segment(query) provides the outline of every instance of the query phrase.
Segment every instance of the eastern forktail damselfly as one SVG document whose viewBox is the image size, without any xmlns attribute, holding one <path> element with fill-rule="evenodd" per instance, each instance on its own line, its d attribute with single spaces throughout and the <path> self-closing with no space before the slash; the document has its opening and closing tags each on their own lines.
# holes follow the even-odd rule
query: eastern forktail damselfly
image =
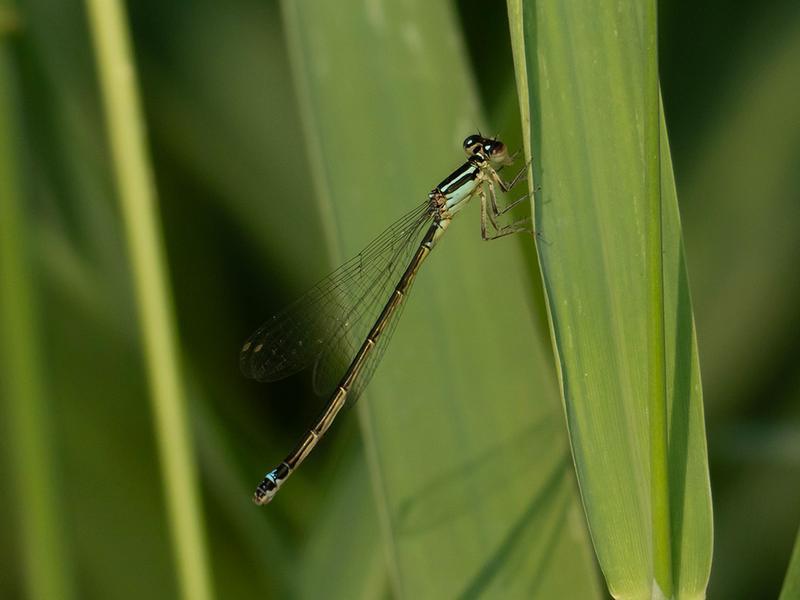
<svg viewBox="0 0 800 600">
<path fill-rule="evenodd" d="M 260 381 L 276 381 L 314 364 L 313 380 L 316 393 L 329 394 L 329 399 L 319 419 L 278 467 L 266 474 L 254 493 L 254 502 L 260 505 L 268 503 L 316 445 L 344 406 L 353 404 L 366 386 L 383 354 L 399 317 L 405 299 L 421 265 L 446 230 L 454 216 L 476 195 L 480 198 L 481 232 L 483 239 L 490 240 L 520 231 L 531 231 L 523 220 L 503 226 L 498 225 L 497 218 L 525 199 L 527 195 L 502 208 L 498 208 L 495 185 L 507 193 L 525 174 L 525 167 L 508 183 L 500 178 L 497 171 L 513 162 L 504 143 L 494 138 L 485 138 L 478 134 L 467 137 L 462 144 L 468 159 L 430 192 L 426 201 L 405 215 L 376 238 L 356 257 L 345 263 L 292 304 L 261 326 L 245 343 L 240 354 L 240 365 L 244 375 Z"/>
</svg>

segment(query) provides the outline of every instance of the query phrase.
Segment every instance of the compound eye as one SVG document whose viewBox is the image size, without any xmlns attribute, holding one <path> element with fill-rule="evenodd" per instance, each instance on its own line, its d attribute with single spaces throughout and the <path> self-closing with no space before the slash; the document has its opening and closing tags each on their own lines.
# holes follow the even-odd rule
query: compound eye
<svg viewBox="0 0 800 600">
<path fill-rule="evenodd" d="M 503 165 L 512 164 L 513 160 L 509 155 L 505 144 L 498 140 L 494 140 L 489 144 L 485 145 L 484 148 L 487 157 L 495 164 Z"/>
<path fill-rule="evenodd" d="M 482 146 L 482 140 L 479 136 L 471 135 L 464 140 L 463 145 L 464 150 L 467 155 L 473 155 L 480 151 Z"/>
</svg>

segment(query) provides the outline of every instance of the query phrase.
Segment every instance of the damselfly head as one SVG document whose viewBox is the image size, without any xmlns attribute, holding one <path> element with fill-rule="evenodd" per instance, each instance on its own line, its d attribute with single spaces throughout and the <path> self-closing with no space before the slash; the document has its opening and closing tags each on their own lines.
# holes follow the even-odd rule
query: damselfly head
<svg viewBox="0 0 800 600">
<path fill-rule="evenodd" d="M 463 146 L 465 153 L 469 156 L 480 156 L 488 160 L 493 164 L 498 166 L 510 164 L 514 161 L 508 153 L 507 147 L 502 141 L 492 138 L 486 138 L 478 134 L 468 136 L 464 141 Z"/>
</svg>

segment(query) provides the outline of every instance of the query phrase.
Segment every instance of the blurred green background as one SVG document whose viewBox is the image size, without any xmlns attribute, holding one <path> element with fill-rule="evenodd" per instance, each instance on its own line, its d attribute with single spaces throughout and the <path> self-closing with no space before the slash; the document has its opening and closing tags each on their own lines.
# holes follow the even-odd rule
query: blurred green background
<svg viewBox="0 0 800 600">
<path fill-rule="evenodd" d="M 357 418 L 347 414 L 332 431 L 325 447 L 293 478 L 294 498 L 257 512 L 249 502 L 252 485 L 292 444 L 320 407 L 303 378 L 263 387 L 243 379 L 237 365 L 238 349 L 251 330 L 330 269 L 315 201 L 279 4 L 254 0 L 174 2 L 144 0 L 128 6 L 150 137 L 196 443 L 215 588 L 220 598 L 314 596 L 314 578 L 334 570 L 330 562 L 340 549 L 316 543 L 343 503 L 358 517 L 349 534 L 367 547 L 381 535 L 360 453 Z M 660 12 L 662 88 L 682 215 L 703 378 L 715 519 L 715 553 L 710 598 L 776 598 L 800 521 L 800 194 L 800 6 L 792 0 L 769 2 L 661 2 Z M 23 141 L 19 157 L 25 200 L 24 236 L 34 272 L 34 300 L 42 349 L 39 364 L 56 467 L 57 511 L 78 598 L 172 598 L 177 592 L 136 322 L 133 290 L 109 162 L 84 5 L 74 1 L 27 0 L 0 12 L 0 41 L 8 51 L 17 88 L 16 125 Z M 514 81 L 504 4 L 464 0 L 456 4 L 464 41 L 490 125 L 505 131 L 515 110 Z M 13 486 L 0 485 L 0 598 L 23 596 L 23 571 Z M 364 577 L 362 593 L 372 598 L 391 594 L 379 554 L 348 558 L 341 576 Z M 9 481 L 13 453 L 4 430 L 0 481 Z M 330 494 L 334 482 L 351 479 L 360 485 L 339 486 Z M 15 398 L 3 397 L 3 411 Z"/>
</svg>

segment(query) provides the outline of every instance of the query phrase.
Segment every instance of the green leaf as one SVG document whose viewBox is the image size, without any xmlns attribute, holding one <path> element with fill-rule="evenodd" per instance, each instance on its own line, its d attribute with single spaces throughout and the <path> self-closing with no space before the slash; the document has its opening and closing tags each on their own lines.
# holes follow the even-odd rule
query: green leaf
<svg viewBox="0 0 800 600">
<path fill-rule="evenodd" d="M 646 40 L 653 39 L 655 13 L 644 15 L 640 3 L 524 2 L 511 0 L 509 6 L 528 155 L 534 159 L 531 177 L 542 190 L 535 196 L 535 226 L 540 235 L 538 248 L 573 455 L 594 545 L 611 594 L 618 598 L 703 597 L 711 560 L 712 527 L 707 458 L 697 352 L 668 143 L 655 86 L 654 52 L 647 53 Z"/>
<path fill-rule="evenodd" d="M 496 596 L 599 597 L 585 530 L 576 512 L 577 504 L 549 353 L 537 343 L 536 320 L 526 302 L 531 284 L 519 248 L 511 239 L 484 244 L 478 233 L 477 206 L 471 206 L 459 217 L 423 268 L 391 345 L 366 395 L 358 404 L 394 593 L 409 597 Z M 290 2 L 283 3 L 294 70 L 323 222 L 333 257 L 338 261 L 358 251 L 371 237 L 420 201 L 437 182 L 464 160 L 459 144 L 481 121 L 455 20 L 445 4 L 416 1 L 401 5 L 373 3 L 346 8 L 337 4 Z M 292 494 L 288 485 L 279 502 Z"/>
</svg>

